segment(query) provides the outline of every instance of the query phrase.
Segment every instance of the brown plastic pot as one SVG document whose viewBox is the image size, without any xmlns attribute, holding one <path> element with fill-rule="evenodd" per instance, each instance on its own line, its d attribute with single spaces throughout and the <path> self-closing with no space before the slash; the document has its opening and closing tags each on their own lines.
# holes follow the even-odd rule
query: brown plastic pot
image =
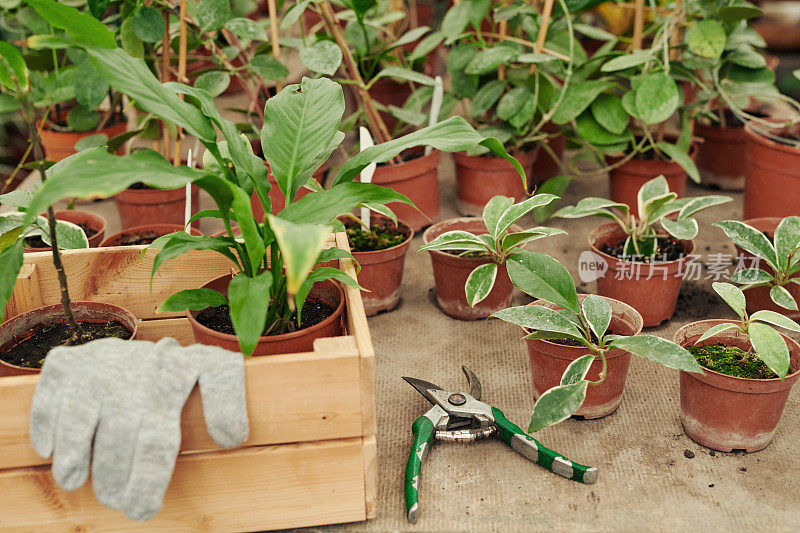
<svg viewBox="0 0 800 533">
<path fill-rule="evenodd" d="M 697 123 L 695 127 L 695 135 L 704 139 L 703 143 L 699 145 L 696 162 L 703 184 L 720 188 L 724 190 L 739 191 L 744 189 L 746 176 L 745 171 L 747 163 L 745 146 L 746 136 L 743 127 L 721 127 L 717 125 L 708 125 Z"/>
<path fill-rule="evenodd" d="M 792 373 L 782 381 L 778 378 L 761 380 L 732 377 L 704 368 L 704 375 L 680 371 L 681 422 L 688 437 L 702 445 L 720 451 L 745 450 L 749 452 L 761 450 L 771 442 L 792 387 L 800 376 L 800 344 L 783 335 L 789 348 Z M 685 347 L 693 344 L 706 331 L 713 326 L 730 320 L 704 320 L 685 325 L 676 332 L 673 339 L 678 345 Z M 737 330 L 729 330 L 703 341 L 701 345 L 720 343 L 745 349 L 752 348 L 749 339 Z"/>
<path fill-rule="evenodd" d="M 377 166 L 371 182 L 389 188 L 408 197 L 418 209 L 403 203 L 392 203 L 390 206 L 398 218 L 409 224 L 414 231 L 418 231 L 439 220 L 440 208 L 440 201 L 438 175 L 438 167 L 440 160 L 440 151 L 434 150 L 428 155 L 423 155 L 396 165 L 387 164 Z"/>
<path fill-rule="evenodd" d="M 39 326 L 54 323 L 66 323 L 66 318 L 63 313 L 63 308 L 61 304 L 38 308 L 16 316 L 0 324 L 0 347 L 5 347 L 8 343 L 26 336 Z M 132 313 L 121 307 L 111 304 L 99 302 L 80 301 L 71 303 L 70 307 L 76 320 L 80 322 L 100 322 L 112 320 L 119 320 L 132 334 L 131 339 L 135 339 L 138 327 L 138 321 Z M 0 352 L 0 377 L 18 375 L 38 374 L 40 370 L 13 365 L 4 361 Z"/>
<path fill-rule="evenodd" d="M 652 264 L 628 261 L 611 256 L 600 251 L 602 244 L 614 244 L 625 237 L 624 233 L 617 224 L 611 223 L 596 228 L 590 233 L 589 244 L 592 251 L 607 264 L 607 269 L 597 280 L 597 293 L 602 296 L 619 300 L 633 307 L 642 315 L 645 327 L 656 326 L 673 315 L 685 272 L 685 264 L 694 249 L 693 241 L 681 240 L 685 253 L 683 257 L 677 260 Z"/>
<path fill-rule="evenodd" d="M 341 336 L 343 330 L 342 325 L 342 316 L 345 304 L 345 295 L 340 285 L 330 280 L 315 283 L 308 297 L 310 299 L 319 299 L 336 310 L 333 314 L 317 324 L 297 331 L 278 335 L 260 337 L 252 356 L 257 356 L 290 353 L 299 353 L 313 351 L 314 340 L 318 338 Z M 194 338 L 197 343 L 221 347 L 234 352 L 241 352 L 237 336 L 218 332 L 199 323 L 196 318 L 200 311 L 187 311 L 187 315 L 193 331 Z M 212 289 L 226 295 L 231 278 L 231 274 L 227 274 L 205 283 L 202 288 Z"/>
<path fill-rule="evenodd" d="M 95 135 L 104 134 L 109 138 L 112 138 L 127 132 L 127 123 L 122 122 L 99 130 L 94 130 L 83 132 L 66 132 L 56 131 L 49 129 L 49 125 L 45 124 L 40 133 L 41 140 L 46 159 L 51 161 L 56 162 L 76 153 L 75 147 L 75 143 L 84 138 Z M 118 152 L 118 154 L 122 153 L 122 147 Z"/>
<path fill-rule="evenodd" d="M 586 398 L 574 415 L 591 419 L 603 417 L 615 411 L 621 404 L 631 356 L 630 352 L 615 347 L 606 357 L 607 365 L 606 379 L 602 384 L 588 387 Z M 537 398 L 552 387 L 559 385 L 563 373 L 572 361 L 587 354 L 586 347 L 561 345 L 551 341 L 526 339 L 535 393 Z M 634 308 L 622 302 L 609 298 L 605 298 L 612 308 L 612 315 L 610 330 L 615 334 L 630 336 L 641 332 L 643 325 L 642 317 Z M 603 363 L 597 358 L 592 364 L 586 378 L 593 381 L 599 380 Z M 539 305 L 555 309 L 560 309 L 556 305 L 539 300 L 530 305 Z M 582 301 L 587 295 L 581 294 L 578 298 Z"/>
<path fill-rule="evenodd" d="M 487 298 L 473 307 L 468 304 L 465 291 L 465 283 L 471 272 L 477 267 L 490 262 L 488 258 L 478 258 L 462 257 L 437 250 L 429 250 L 433 271 L 436 290 L 436 300 L 441 310 L 448 316 L 461 320 L 475 320 L 488 317 L 496 311 L 510 306 L 513 296 L 513 285 L 509 279 L 505 265 L 500 265 L 494 286 Z M 446 231 L 463 230 L 478 234 L 488 233 L 482 218 L 465 217 L 446 220 L 433 225 L 423 233 L 423 242 L 427 244 Z M 511 231 L 522 231 L 515 224 Z"/>
<path fill-rule="evenodd" d="M 627 204 L 630 208 L 632 214 L 638 215 L 637 196 L 639 189 L 647 182 L 658 176 L 662 175 L 666 178 L 670 191 L 677 193 L 679 197 L 684 195 L 687 177 L 686 171 L 676 162 L 659 160 L 641 160 L 633 158 L 610 171 L 609 188 L 610 199 L 616 202 Z M 693 145 L 689 155 L 695 161 L 697 156 L 697 146 Z M 614 162 L 616 158 L 611 158 L 609 162 Z"/>
<path fill-rule="evenodd" d="M 90 248 L 98 247 L 102 241 L 105 235 L 106 225 L 106 220 L 101 216 L 97 214 L 89 212 L 76 210 L 61 210 L 54 213 L 57 220 L 61 220 L 75 224 L 81 224 L 95 231 L 95 234 L 88 238 Z M 50 251 L 50 247 L 37 248 L 25 246 L 24 253 Z"/>
<path fill-rule="evenodd" d="M 361 267 L 358 277 L 359 284 L 370 292 L 362 292 L 362 299 L 367 316 L 374 316 L 380 312 L 392 310 L 399 304 L 405 259 L 414 231 L 410 226 L 402 221 L 398 220 L 400 231 L 406 236 L 406 240 L 400 244 L 386 249 L 374 251 L 353 251 L 352 255 Z M 375 213 L 371 213 L 371 226 L 395 228 L 394 224 L 388 217 Z"/>
<path fill-rule="evenodd" d="M 758 286 L 746 290 L 747 312 L 751 314 L 759 310 L 768 310 L 777 312 L 795 320 L 800 320 L 800 311 L 792 311 L 779 306 L 773 302 L 769 294 L 770 286 Z M 748 219 L 743 222 L 773 238 L 777 227 L 784 218 L 778 217 L 761 217 L 763 218 Z M 800 301 L 800 285 L 792 283 L 784 286 L 798 303 Z M 737 246 L 737 250 L 745 259 L 745 265 L 750 267 L 750 260 L 755 260 L 755 256 Z M 770 273 L 774 273 L 771 267 L 759 259 L 758 267 Z M 793 278 L 800 278 L 800 273 L 798 273 Z"/>
<path fill-rule="evenodd" d="M 553 177 L 558 176 L 561 172 L 560 162 L 562 158 L 566 145 L 566 137 L 560 134 L 547 140 L 550 148 L 555 154 L 558 159 L 554 159 L 550 152 L 544 149 L 540 148 L 538 154 L 533 162 L 528 187 L 529 192 L 533 192 L 534 187 Z M 548 123 L 541 129 L 544 133 L 555 134 L 560 132 L 558 126 L 552 123 Z"/>
<path fill-rule="evenodd" d="M 764 217 L 783 217 L 793 215 L 800 215 L 800 148 L 780 144 L 755 132 L 751 128 L 745 127 L 746 142 L 747 172 L 744 195 L 744 219 Z"/>
<path fill-rule="evenodd" d="M 106 238 L 99 247 L 125 246 L 125 241 L 135 236 L 160 237 L 174 232 L 186 230 L 182 224 L 147 224 L 133 227 L 123 230 Z M 195 228 L 191 228 L 191 235 L 203 235 L 200 231 Z"/>
<path fill-rule="evenodd" d="M 132 228 L 144 224 L 180 224 L 184 223 L 186 194 L 185 187 L 173 189 L 127 189 L 114 197 L 119 212 L 122 229 Z M 192 185 L 191 201 L 193 215 L 200 211 L 199 206 L 199 187 Z M 191 226 L 197 228 L 200 224 L 196 220 Z"/>
<path fill-rule="evenodd" d="M 515 198 L 515 202 L 523 200 L 527 195 L 528 184 L 534 181 L 533 174 L 533 166 L 539 150 L 538 145 L 535 149 L 515 155 L 527 176 L 524 184 L 518 173 L 508 161 L 493 155 L 469 156 L 462 152 L 453 153 L 453 157 L 456 167 L 456 193 L 457 209 L 459 213 L 469 216 L 480 216 L 486 203 L 497 194 Z"/>
<path fill-rule="evenodd" d="M 386 107 L 391 106 L 402 108 L 412 92 L 411 86 L 408 82 L 401 83 L 389 78 L 380 78 L 368 91 L 371 98 Z M 394 116 L 389 113 L 381 110 L 379 113 L 385 124 L 390 132 L 395 129 L 398 121 Z"/>
</svg>

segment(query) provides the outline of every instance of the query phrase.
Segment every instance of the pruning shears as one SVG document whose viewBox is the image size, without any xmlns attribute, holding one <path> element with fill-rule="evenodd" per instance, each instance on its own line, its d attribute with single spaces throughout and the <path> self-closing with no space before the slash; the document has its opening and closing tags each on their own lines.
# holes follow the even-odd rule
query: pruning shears
<svg viewBox="0 0 800 533">
<path fill-rule="evenodd" d="M 586 484 L 593 484 L 597 478 L 597 469 L 575 463 L 542 445 L 505 417 L 502 411 L 481 401 L 482 386 L 476 375 L 466 367 L 461 367 L 469 383 L 470 393 L 452 393 L 427 381 L 408 377 L 403 378 L 434 406 L 412 424 L 414 441 L 405 472 L 405 500 L 408 521 L 416 523 L 419 509 L 418 503 L 421 466 L 431 446 L 433 439 L 451 442 L 474 442 L 497 434 L 501 440 L 522 456 L 559 475 Z"/>
</svg>

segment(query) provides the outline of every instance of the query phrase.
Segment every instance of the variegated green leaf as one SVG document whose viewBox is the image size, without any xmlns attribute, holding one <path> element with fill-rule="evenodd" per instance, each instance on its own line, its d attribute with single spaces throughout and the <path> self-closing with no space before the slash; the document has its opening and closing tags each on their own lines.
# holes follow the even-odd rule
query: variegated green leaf
<svg viewBox="0 0 800 533">
<path fill-rule="evenodd" d="M 466 281 L 465 288 L 466 297 L 469 305 L 473 307 L 478 303 L 484 300 L 490 293 L 495 283 L 498 270 L 498 265 L 495 263 L 488 263 L 477 267 L 471 272 Z"/>
</svg>

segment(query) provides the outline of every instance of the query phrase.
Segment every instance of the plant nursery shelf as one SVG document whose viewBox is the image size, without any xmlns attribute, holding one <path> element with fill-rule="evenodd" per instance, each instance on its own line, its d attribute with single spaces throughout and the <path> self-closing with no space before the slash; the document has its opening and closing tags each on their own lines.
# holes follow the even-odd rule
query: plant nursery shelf
<svg viewBox="0 0 800 533">
<path fill-rule="evenodd" d="M 28 442 L 29 412 L 38 376 L 0 377 L 0 495 L 0 529 L 44 530 L 181 530 L 246 531 L 308 526 L 366 520 L 373 517 L 377 482 L 374 400 L 374 354 L 359 290 L 346 287 L 345 336 L 316 340 L 313 352 L 248 358 L 245 362 L 250 438 L 239 449 L 221 450 L 207 434 L 198 390 L 194 390 L 183 411 L 181 452 L 160 513 L 150 521 L 140 523 L 127 520 L 122 513 L 105 507 L 95 499 L 90 483 L 73 493 L 62 490 L 51 477 L 49 461 L 38 456 Z M 186 317 L 156 318 L 155 309 L 169 295 L 178 290 L 196 287 L 231 270 L 229 260 L 213 252 L 190 252 L 164 264 L 150 285 L 153 252 L 141 253 L 146 247 L 115 247 L 62 253 L 73 299 L 107 302 L 128 308 L 139 320 L 138 340 L 156 340 L 170 335 L 186 345 L 194 341 Z M 56 275 L 47 253 L 28 254 L 7 308 L 7 317 L 60 301 Z M 332 235 L 330 245 L 348 249 L 345 234 Z M 339 267 L 355 278 L 355 271 L 351 261 L 342 259 Z"/>
</svg>

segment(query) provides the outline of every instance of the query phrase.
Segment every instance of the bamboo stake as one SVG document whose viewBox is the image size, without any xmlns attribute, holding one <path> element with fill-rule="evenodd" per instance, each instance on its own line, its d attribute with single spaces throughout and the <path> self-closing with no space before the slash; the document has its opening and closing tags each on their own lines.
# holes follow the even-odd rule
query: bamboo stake
<svg viewBox="0 0 800 533">
<path fill-rule="evenodd" d="M 634 49 L 639 51 L 642 47 L 644 19 L 644 0 L 635 0 L 634 19 L 633 39 L 632 40 Z"/>
<path fill-rule="evenodd" d="M 280 60 L 281 50 L 280 52 L 279 35 L 279 24 L 277 14 L 277 9 L 275 0 L 267 0 L 270 25 L 270 33 L 272 48 L 272 54 L 275 59 Z M 276 81 L 276 92 L 279 92 L 282 88 L 282 84 L 280 81 Z"/>
<path fill-rule="evenodd" d="M 545 0 L 542 16 L 542 19 L 534 51 L 537 53 L 541 53 L 543 49 L 550 23 L 554 1 L 555 0 Z M 531 73 L 535 72 L 536 68 L 536 64 L 532 64 L 530 68 Z"/>
<path fill-rule="evenodd" d="M 165 32 L 162 41 L 162 60 L 160 80 L 163 83 L 169 81 L 170 53 L 171 49 L 170 45 L 169 26 L 169 15 L 166 11 L 162 13 L 165 23 Z M 162 120 L 162 138 L 160 146 L 158 140 L 153 140 L 153 149 L 160 152 L 166 157 L 168 156 L 169 146 L 169 134 L 168 129 Z"/>
<path fill-rule="evenodd" d="M 506 35 L 503 40 L 518 43 L 530 48 L 535 49 L 537 45 L 533 42 L 513 36 Z M 546 54 L 565 61 L 569 61 L 570 60 L 569 56 L 552 50 L 546 47 L 542 47 L 540 53 Z M 498 33 L 482 32 L 482 36 L 489 38 L 499 38 L 502 36 Z"/>
<path fill-rule="evenodd" d="M 180 0 L 179 23 L 179 48 L 178 71 L 178 81 L 182 83 L 187 83 L 186 74 L 187 44 L 187 25 L 186 21 L 187 3 L 188 0 Z M 181 128 L 177 127 L 173 153 L 173 165 L 178 167 L 181 163 L 181 139 L 183 135 Z M 178 96 L 182 98 L 183 94 Z"/>
<path fill-rule="evenodd" d="M 502 20 L 504 21 L 500 21 L 498 30 L 499 36 L 499 41 L 501 42 L 505 40 L 507 36 L 508 28 L 508 24 L 506 20 Z M 505 65 L 500 65 L 498 71 L 498 80 L 504 80 L 506 76 L 506 70 Z M 508 2 L 503 2 L 504 7 Z"/>
<path fill-rule="evenodd" d="M 682 31 L 677 20 L 673 20 L 673 31 L 670 40 L 671 49 L 670 50 L 670 59 L 672 60 L 676 59 L 677 51 L 676 47 L 679 45 L 682 37 Z M 675 8 L 672 15 L 676 18 L 682 9 L 682 0 L 675 0 Z"/>
</svg>

